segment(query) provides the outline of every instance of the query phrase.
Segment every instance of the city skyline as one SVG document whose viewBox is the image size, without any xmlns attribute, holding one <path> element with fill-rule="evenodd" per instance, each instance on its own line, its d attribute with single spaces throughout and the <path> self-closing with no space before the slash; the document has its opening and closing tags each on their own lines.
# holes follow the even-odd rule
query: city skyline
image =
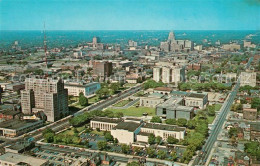
<svg viewBox="0 0 260 166">
<path fill-rule="evenodd" d="M 208 1 L 202 0 L 193 0 L 189 1 L 185 0 L 169 1 L 149 1 L 145 0 L 141 1 L 131 0 L 124 1 L 114 0 L 105 1 L 79 0 L 74 1 L 68 0 L 55 0 L 41 1 L 16 0 L 12 1 L 8 0 L 0 2 L 0 30 L 43 30 L 43 22 L 46 22 L 46 30 L 260 30 L 260 24 L 260 1 L 258 0 L 231 0 L 227 1 L 219 0 L 212 0 Z"/>
</svg>

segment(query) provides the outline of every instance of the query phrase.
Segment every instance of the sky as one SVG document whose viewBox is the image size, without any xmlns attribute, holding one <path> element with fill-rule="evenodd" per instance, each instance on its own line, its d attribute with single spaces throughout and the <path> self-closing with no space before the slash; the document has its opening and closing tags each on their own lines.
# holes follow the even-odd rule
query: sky
<svg viewBox="0 0 260 166">
<path fill-rule="evenodd" d="M 260 0 L 0 0 L 0 30 L 42 30 L 45 21 L 46 26 L 46 30 L 260 30 Z"/>
</svg>

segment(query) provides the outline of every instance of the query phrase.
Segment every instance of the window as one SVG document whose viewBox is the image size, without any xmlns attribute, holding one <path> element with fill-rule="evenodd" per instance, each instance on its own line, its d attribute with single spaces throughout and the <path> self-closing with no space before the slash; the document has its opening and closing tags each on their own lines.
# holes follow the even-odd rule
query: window
<svg viewBox="0 0 260 166">
<path fill-rule="evenodd" d="M 166 114 L 166 108 L 163 108 L 163 114 Z"/>
</svg>

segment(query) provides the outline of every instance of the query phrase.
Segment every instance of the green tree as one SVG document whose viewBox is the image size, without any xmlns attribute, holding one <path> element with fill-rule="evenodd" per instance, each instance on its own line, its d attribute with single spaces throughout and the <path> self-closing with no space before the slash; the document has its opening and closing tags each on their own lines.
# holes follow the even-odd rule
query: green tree
<svg viewBox="0 0 260 166">
<path fill-rule="evenodd" d="M 195 129 L 195 128 L 197 124 L 196 120 L 189 120 L 187 123 L 187 127 L 190 129 Z"/>
<path fill-rule="evenodd" d="M 172 160 L 175 161 L 177 160 L 177 155 L 176 151 L 172 151 L 170 155 L 171 155 Z"/>
<path fill-rule="evenodd" d="M 55 134 L 53 133 L 46 133 L 45 135 L 44 133 L 44 138 L 48 143 L 52 143 L 54 140 L 54 138 Z"/>
<path fill-rule="evenodd" d="M 100 141 L 98 142 L 97 143 L 98 149 L 101 150 L 106 150 L 108 146 L 106 141 Z"/>
<path fill-rule="evenodd" d="M 179 140 L 171 136 L 170 135 L 167 139 L 167 142 L 170 144 L 175 144 L 179 142 Z"/>
<path fill-rule="evenodd" d="M 165 159 L 166 157 L 166 152 L 162 150 L 159 150 L 157 154 L 159 159 Z"/>
<path fill-rule="evenodd" d="M 106 141 L 113 141 L 114 139 L 110 132 L 106 132 L 105 137 Z"/>
<path fill-rule="evenodd" d="M 133 150 L 136 154 L 139 154 L 141 152 L 141 148 L 139 147 L 134 147 Z"/>
<path fill-rule="evenodd" d="M 176 125 L 177 122 L 176 119 L 166 119 L 165 122 L 166 124 L 175 125 Z"/>
<path fill-rule="evenodd" d="M 238 129 L 234 127 L 230 128 L 230 130 L 228 132 L 229 138 L 232 138 L 232 136 L 237 137 L 238 131 Z"/>
<path fill-rule="evenodd" d="M 258 97 L 252 99 L 251 107 L 253 108 L 256 108 L 258 112 L 259 110 L 260 112 L 260 98 L 256 98 Z"/>
<path fill-rule="evenodd" d="M 134 161 L 130 163 L 127 163 L 127 166 L 140 166 L 140 164 L 138 162 Z"/>
<path fill-rule="evenodd" d="M 117 112 L 113 115 L 117 118 L 121 118 L 125 115 L 121 112 Z"/>
<path fill-rule="evenodd" d="M 149 147 L 149 148 L 146 149 L 148 156 L 148 157 L 153 158 L 156 156 L 156 152 L 155 149 Z"/>
<path fill-rule="evenodd" d="M 177 120 L 177 124 L 178 126 L 182 126 L 182 127 L 186 126 L 187 122 L 187 120 L 183 118 L 181 118 Z"/>
<path fill-rule="evenodd" d="M 162 122 L 161 118 L 157 116 L 153 116 L 150 122 L 155 123 L 162 123 Z"/>
<path fill-rule="evenodd" d="M 155 138 L 155 140 L 156 144 L 160 145 L 162 142 L 162 137 L 158 136 Z"/>
<path fill-rule="evenodd" d="M 82 106 L 87 106 L 88 104 L 88 99 L 86 98 L 82 92 L 80 92 L 79 97 L 79 104 Z"/>
<path fill-rule="evenodd" d="M 148 143 L 152 145 L 153 144 L 155 143 L 155 138 L 154 134 L 150 134 L 148 137 Z"/>
<path fill-rule="evenodd" d="M 125 144 L 121 144 L 121 149 L 124 154 L 130 153 L 129 152 L 130 148 L 130 146 Z"/>
</svg>

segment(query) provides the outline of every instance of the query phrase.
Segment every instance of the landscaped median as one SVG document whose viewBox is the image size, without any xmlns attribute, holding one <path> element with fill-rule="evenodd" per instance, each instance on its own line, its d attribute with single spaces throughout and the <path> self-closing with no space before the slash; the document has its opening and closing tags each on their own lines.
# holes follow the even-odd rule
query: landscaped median
<svg viewBox="0 0 260 166">
<path fill-rule="evenodd" d="M 155 108 L 145 107 L 130 107 L 126 109 L 115 109 L 111 108 L 105 109 L 114 113 L 118 113 L 121 112 L 125 115 L 123 116 L 132 116 L 139 117 L 143 116 L 143 113 L 147 113 L 149 117 L 150 116 L 155 116 Z"/>
</svg>

